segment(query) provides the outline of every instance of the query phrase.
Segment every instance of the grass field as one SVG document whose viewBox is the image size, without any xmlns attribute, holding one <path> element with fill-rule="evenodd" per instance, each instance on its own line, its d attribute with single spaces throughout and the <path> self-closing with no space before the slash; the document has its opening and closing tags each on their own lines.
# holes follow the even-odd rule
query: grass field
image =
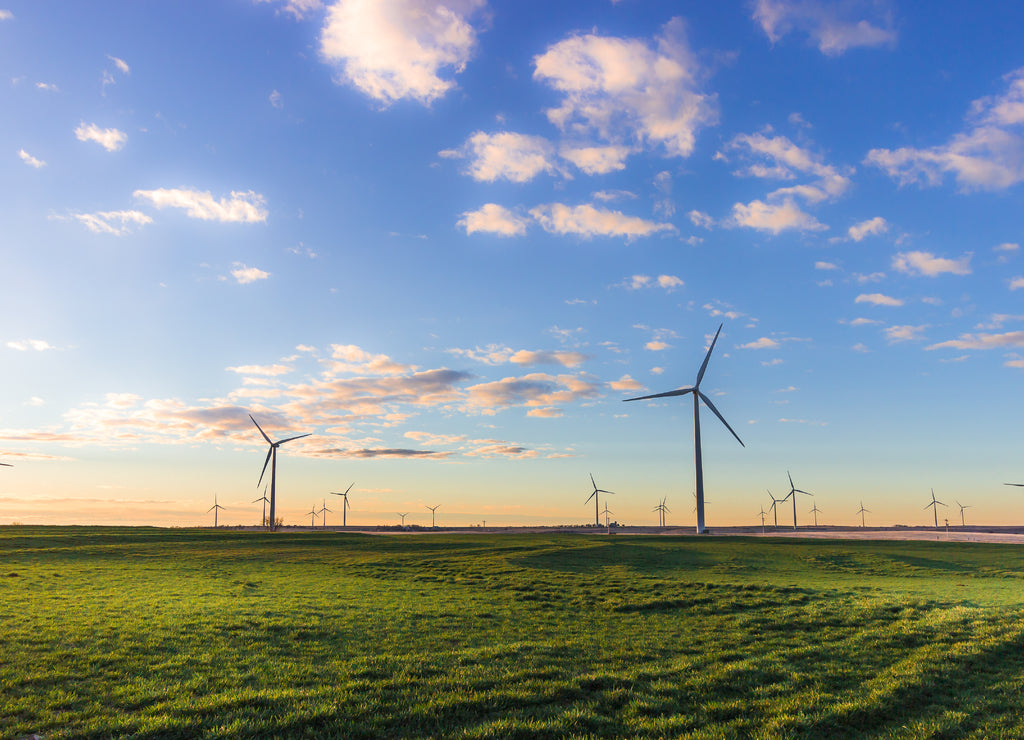
<svg viewBox="0 0 1024 740">
<path fill-rule="evenodd" d="M 931 542 L 871 542 L 568 535 L 440 535 L 268 534 L 197 530 L 1 527 L 0 540 L 0 737 L 88 738 L 671 737 L 711 738 L 866 737 L 915 738 L 1024 737 L 1024 550 L 1017 546 Z"/>
</svg>

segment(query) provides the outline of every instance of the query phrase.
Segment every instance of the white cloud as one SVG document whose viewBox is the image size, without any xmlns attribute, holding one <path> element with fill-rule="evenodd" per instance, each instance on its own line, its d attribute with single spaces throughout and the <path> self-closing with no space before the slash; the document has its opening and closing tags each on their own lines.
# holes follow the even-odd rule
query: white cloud
<svg viewBox="0 0 1024 740">
<path fill-rule="evenodd" d="M 279 109 L 283 109 L 283 99 L 281 94 L 278 90 L 274 89 L 268 98 L 269 101 L 274 108 Z"/>
<path fill-rule="evenodd" d="M 882 169 L 902 185 L 914 183 L 924 186 L 938 186 L 947 174 L 952 174 L 962 190 L 986 189 L 991 190 L 1005 189 L 1024 180 L 1024 142 L 1020 130 L 1024 120 L 1024 66 L 1004 76 L 1008 83 L 1005 94 L 983 98 L 973 101 L 968 117 L 969 126 L 967 130 L 954 136 L 945 144 L 925 149 L 906 147 L 894 150 L 872 148 L 863 162 Z"/>
<path fill-rule="evenodd" d="M 816 261 L 815 264 L 815 269 L 820 270 L 837 270 L 839 269 L 837 265 L 833 263 L 824 261 Z"/>
<path fill-rule="evenodd" d="M 670 291 L 676 288 L 684 286 L 684 282 L 676 276 L 668 275 L 658 275 L 657 282 L 658 286 Z"/>
<path fill-rule="evenodd" d="M 629 374 L 625 374 L 619 379 L 615 381 L 609 381 L 608 386 L 613 390 L 621 391 L 634 390 L 640 390 L 644 388 L 642 384 L 632 378 Z"/>
<path fill-rule="evenodd" d="M 464 69 L 476 44 L 476 31 L 468 20 L 473 12 L 485 5 L 484 0 L 448 0 L 443 4 L 429 0 L 339 0 L 329 7 L 320 40 L 321 53 L 326 60 L 341 65 L 341 78 L 377 101 L 386 104 L 408 97 L 427 105 L 446 94 L 456 84 L 450 79 L 442 79 L 442 72 L 449 70 L 457 74 Z"/>
<path fill-rule="evenodd" d="M 139 226 L 152 223 L 152 219 L 148 215 L 136 210 L 123 210 L 119 211 L 98 212 L 90 214 L 73 214 L 73 217 L 94 233 L 104 233 L 121 236 L 131 232 L 133 226 Z"/>
<path fill-rule="evenodd" d="M 855 303 L 869 303 L 874 305 L 895 306 L 901 306 L 905 304 L 903 300 L 877 293 L 871 294 L 861 294 L 856 297 Z"/>
<path fill-rule="evenodd" d="M 1010 253 L 1011 252 L 1015 252 L 1019 250 L 1020 246 L 1018 243 L 1014 243 L 1006 242 L 1008 243 L 1003 243 L 992 248 L 994 251 L 998 251 Z"/>
<path fill-rule="evenodd" d="M 228 367 L 225 370 L 242 375 L 252 375 L 266 377 L 275 377 L 287 374 L 292 372 L 293 368 L 287 365 L 276 364 L 272 365 L 251 365 Z"/>
<path fill-rule="evenodd" d="M 688 156 L 693 150 L 697 131 L 717 122 L 717 108 L 714 98 L 699 91 L 700 70 L 686 40 L 684 22 L 676 17 L 664 26 L 662 34 L 652 44 L 645 40 L 598 36 L 593 34 L 573 36 L 551 46 L 534 60 L 534 76 L 564 95 L 561 105 L 547 111 L 548 118 L 562 130 L 570 130 L 577 136 L 590 134 L 614 145 L 639 142 L 663 147 L 670 156 Z"/>
<path fill-rule="evenodd" d="M 715 222 L 709 214 L 696 210 L 691 210 L 687 215 L 691 222 L 695 225 L 709 230 Z"/>
<path fill-rule="evenodd" d="M 750 343 L 737 346 L 738 348 L 747 349 L 776 349 L 780 347 L 780 343 L 779 342 L 768 337 L 762 337 Z"/>
<path fill-rule="evenodd" d="M 59 91 L 58 85 L 44 82 L 37 82 L 36 85 L 37 89 L 38 89 L 50 92 L 55 92 Z"/>
<path fill-rule="evenodd" d="M 167 207 L 185 209 L 188 216 L 194 218 L 224 222 L 266 222 L 267 214 L 264 197 L 252 191 L 232 191 L 229 198 L 214 199 L 209 191 L 200 191 L 192 189 L 158 189 L 156 190 L 137 190 L 133 193 L 134 197 L 148 200 L 156 207 L 161 209 Z"/>
<path fill-rule="evenodd" d="M 284 11 L 291 14 L 296 20 L 300 20 L 312 13 L 319 10 L 324 6 L 321 0 L 282 0 Z M 275 0 L 254 0 L 258 3 L 268 3 L 275 2 Z"/>
<path fill-rule="evenodd" d="M 28 165 L 37 169 L 45 166 L 46 162 L 36 158 L 23 149 L 19 149 L 19 157 Z"/>
<path fill-rule="evenodd" d="M 604 174 L 625 169 L 625 160 L 632 151 L 628 146 L 563 146 L 560 151 L 560 156 L 573 164 L 587 175 L 597 175 Z"/>
<path fill-rule="evenodd" d="M 861 343 L 857 343 L 850 348 L 857 352 L 862 353 L 866 353 L 871 351 L 865 344 Z"/>
<path fill-rule="evenodd" d="M 944 273 L 950 273 L 958 275 L 966 275 L 971 273 L 970 262 L 973 253 L 967 253 L 957 260 L 936 257 L 931 253 L 919 251 L 904 253 L 899 253 L 894 256 L 892 262 L 893 268 L 906 274 L 934 277 Z"/>
<path fill-rule="evenodd" d="M 989 334 L 985 333 L 973 334 L 969 333 L 963 334 L 957 339 L 939 343 L 926 347 L 929 350 L 944 348 L 969 349 L 978 349 L 983 350 L 1010 347 L 1024 347 L 1024 330 L 999 334 Z"/>
<path fill-rule="evenodd" d="M 876 320 L 865 318 L 856 318 L 849 322 L 851 326 L 872 325 L 882 323 L 880 320 Z"/>
<path fill-rule="evenodd" d="M 871 274 L 854 273 L 853 278 L 858 284 L 862 284 L 879 282 L 885 278 L 886 274 L 882 272 L 869 273 Z"/>
<path fill-rule="evenodd" d="M 529 220 L 499 205 L 492 203 L 487 203 L 477 210 L 464 212 L 458 222 L 459 226 L 463 227 L 468 235 L 478 232 L 491 233 L 507 237 L 525 235 Z"/>
<path fill-rule="evenodd" d="M 875 217 L 869 220 L 863 221 L 852 226 L 848 230 L 849 237 L 854 241 L 859 242 L 867 236 L 880 234 L 886 232 L 889 226 L 885 219 L 881 217 Z"/>
<path fill-rule="evenodd" d="M 660 275 L 655 278 L 647 275 L 637 274 L 626 279 L 621 285 L 630 290 L 636 290 L 656 286 L 671 291 L 684 285 L 684 281 L 676 276 L 670 275 Z"/>
<path fill-rule="evenodd" d="M 645 343 L 645 349 L 652 351 L 662 351 L 669 348 L 671 345 L 659 340 L 653 340 Z"/>
<path fill-rule="evenodd" d="M 439 153 L 444 157 L 465 157 L 471 160 L 466 171 L 475 181 L 492 182 L 502 179 L 517 183 L 526 183 L 542 172 L 553 174 L 558 172 L 555 162 L 553 146 L 543 137 L 520 134 L 512 132 L 503 132 L 492 134 L 478 131 L 471 135 L 460 150 L 445 150 Z"/>
<path fill-rule="evenodd" d="M 802 184 L 778 189 L 769 194 L 767 198 L 788 200 L 797 195 L 811 204 L 840 197 L 850 186 L 849 178 L 834 167 L 823 162 L 821 157 L 804 148 L 797 145 L 785 136 L 770 137 L 761 133 L 736 135 L 727 145 L 728 150 L 739 150 L 744 159 L 752 160 L 751 164 L 736 171 L 736 175 L 787 180 L 795 179 L 798 174 L 811 175 L 819 179 L 810 184 Z"/>
<path fill-rule="evenodd" d="M 898 37 L 883 4 L 856 0 L 839 3 L 824 3 L 813 0 L 756 0 L 753 17 L 771 41 L 775 43 L 792 31 L 806 33 L 823 54 L 834 56 L 842 54 L 852 48 L 893 45 Z M 858 12 L 873 13 L 876 17 L 873 22 L 856 16 Z"/>
<path fill-rule="evenodd" d="M 9 10 L 4 9 L 0 9 L 0 21 L 12 20 L 14 18 L 13 13 Z"/>
<path fill-rule="evenodd" d="M 567 367 L 576 367 L 589 359 L 587 355 L 574 351 L 515 350 L 504 345 L 490 345 L 484 348 L 468 349 L 452 349 L 447 351 L 453 354 L 466 357 L 488 365 L 499 365 L 509 363 L 525 366 L 545 364 Z"/>
<path fill-rule="evenodd" d="M 81 122 L 74 132 L 78 140 L 83 141 L 93 141 L 101 145 L 108 151 L 115 151 L 121 149 L 127 141 L 127 135 L 123 132 L 115 128 L 101 129 L 95 124 L 88 124 Z"/>
<path fill-rule="evenodd" d="M 926 326 L 897 325 L 888 327 L 884 331 L 887 341 L 891 344 L 904 341 L 917 340 L 924 339 L 921 335 Z"/>
<path fill-rule="evenodd" d="M 1024 277 L 1015 277 L 1010 280 L 1009 287 L 1010 291 L 1019 289 L 1024 288 Z"/>
<path fill-rule="evenodd" d="M 29 340 L 9 341 L 6 344 L 7 347 L 20 351 L 44 351 L 56 348 L 46 341 L 37 339 L 27 339 Z"/>
<path fill-rule="evenodd" d="M 746 227 L 771 232 L 776 235 L 784 230 L 795 229 L 802 231 L 825 231 L 828 227 L 800 209 L 791 199 L 786 199 L 782 204 L 769 204 L 759 200 L 755 200 L 748 204 L 734 203 L 730 225 Z"/>
<path fill-rule="evenodd" d="M 627 216 L 618 211 L 600 209 L 588 204 L 576 206 L 570 206 L 559 203 L 540 205 L 530 210 L 530 215 L 534 217 L 547 232 L 559 234 L 573 234 L 586 238 L 597 236 L 635 238 L 648 236 L 661 232 L 674 232 L 675 228 L 672 224 L 654 222 L 637 217 Z"/>
<path fill-rule="evenodd" d="M 130 74 L 130 68 L 128 64 L 123 60 L 117 57 L 111 55 L 107 55 L 107 58 L 114 63 L 118 70 L 124 74 Z"/>
<path fill-rule="evenodd" d="M 236 262 L 233 269 L 231 270 L 231 274 L 239 284 L 246 284 L 269 278 L 269 273 L 254 267 L 246 266 L 245 264 Z"/>
</svg>

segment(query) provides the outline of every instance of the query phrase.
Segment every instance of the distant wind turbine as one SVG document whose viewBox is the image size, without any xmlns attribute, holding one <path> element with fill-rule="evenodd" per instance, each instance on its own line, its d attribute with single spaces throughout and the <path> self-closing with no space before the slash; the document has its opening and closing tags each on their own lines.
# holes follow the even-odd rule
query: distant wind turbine
<svg viewBox="0 0 1024 740">
<path fill-rule="evenodd" d="M 763 504 L 760 508 L 760 513 L 762 530 L 762 534 L 766 533 L 765 532 L 765 518 L 768 514 L 764 511 Z"/>
<path fill-rule="evenodd" d="M 797 529 L 796 498 L 797 493 L 813 496 L 811 493 L 798 489 L 796 489 L 792 479 L 791 475 L 788 470 L 787 473 L 791 486 L 791 491 L 780 501 L 784 501 L 791 497 L 793 500 L 793 526 L 794 530 Z"/>
<path fill-rule="evenodd" d="M 931 489 L 931 502 L 924 507 L 924 509 L 933 508 L 933 512 L 935 520 L 935 528 L 938 529 L 937 514 L 937 505 L 947 506 L 944 502 L 939 501 L 935 498 L 934 489 Z"/>
<path fill-rule="evenodd" d="M 594 480 L 592 473 L 590 475 L 592 483 L 593 491 L 590 496 L 586 499 L 585 504 L 592 498 L 595 500 L 595 525 L 600 527 L 600 517 L 598 501 L 599 497 L 599 493 L 604 493 L 614 495 L 614 492 L 603 490 L 605 489 L 598 489 Z"/>
<path fill-rule="evenodd" d="M 809 513 L 812 513 L 814 516 L 814 526 L 816 527 L 818 526 L 817 519 L 817 513 L 821 513 L 821 510 L 817 508 L 816 503 Z"/>
<path fill-rule="evenodd" d="M 408 512 L 404 513 L 398 513 L 397 515 L 401 517 L 401 524 L 404 528 L 404 524 L 405 518 L 408 514 Z"/>
<path fill-rule="evenodd" d="M 606 521 L 605 524 L 606 528 L 610 526 L 609 523 L 609 515 L 613 512 L 608 509 L 606 500 L 605 506 L 602 512 L 605 516 Z"/>
<path fill-rule="evenodd" d="M 663 498 L 658 506 L 654 507 L 653 511 L 658 511 L 659 513 L 660 526 L 665 528 L 666 522 L 665 513 L 671 511 L 666 504 L 667 498 Z"/>
<path fill-rule="evenodd" d="M 219 510 L 224 508 L 217 503 L 217 496 L 215 493 L 215 504 L 207 512 L 213 511 L 215 515 L 215 528 L 219 527 L 218 526 L 218 518 Z"/>
<path fill-rule="evenodd" d="M 860 511 L 856 512 L 862 516 L 862 528 L 865 528 L 865 520 L 864 513 L 871 513 L 870 510 L 864 509 L 862 501 L 861 504 Z"/>
<path fill-rule="evenodd" d="M 315 528 L 315 520 L 317 515 L 317 511 L 314 504 L 310 512 L 308 512 L 311 516 L 311 528 Z"/>
<path fill-rule="evenodd" d="M 962 527 L 967 526 L 965 525 L 964 510 L 967 508 L 971 508 L 971 505 L 963 505 L 956 501 L 957 505 L 960 507 L 962 523 Z"/>
<path fill-rule="evenodd" d="M 343 527 L 347 525 L 347 511 L 350 507 L 348 499 L 348 494 L 354 485 L 354 481 L 345 491 L 344 493 L 330 492 L 333 495 L 343 496 L 344 501 L 343 506 Z M 403 525 L 404 523 L 404 517 L 403 519 Z"/>
<path fill-rule="evenodd" d="M 326 499 L 324 499 L 322 507 L 320 511 L 318 512 L 321 516 L 322 527 L 326 527 L 326 518 L 325 513 L 331 511 L 326 505 Z"/>
<path fill-rule="evenodd" d="M 261 521 L 261 526 L 267 526 L 266 510 L 266 506 L 269 501 L 266 495 L 267 491 L 265 486 L 264 494 L 261 497 L 251 502 L 254 503 L 261 501 L 263 502 L 263 517 Z"/>
<path fill-rule="evenodd" d="M 272 531 L 276 525 L 276 457 L 278 447 L 284 443 L 308 436 L 312 433 L 299 435 L 274 442 L 273 442 L 250 414 L 250 418 L 256 426 L 265 440 L 270 446 L 268 453 L 259 481 L 257 485 L 261 482 L 268 464 L 271 464 L 270 493 L 270 514 L 269 527 Z"/>
<path fill-rule="evenodd" d="M 656 394 L 627 399 L 625 401 L 632 401 L 693 394 L 694 432 L 695 466 L 695 477 L 697 505 L 696 518 L 696 534 L 705 533 L 704 502 L 704 487 L 700 433 L 699 410 L 701 400 L 712 411 L 733 435 L 741 445 L 746 447 L 735 432 L 728 424 L 709 398 L 700 389 L 700 384 L 704 376 L 713 349 L 722 328 L 720 324 L 697 375 L 694 386 Z"/>
<path fill-rule="evenodd" d="M 697 508 L 696 503 L 696 496 L 695 492 L 692 492 L 692 495 L 695 501 L 695 505 L 692 510 L 692 512 L 696 512 Z M 705 506 L 711 503 L 711 501 L 706 499 L 705 498 L 704 504 L 705 502 Z"/>
<path fill-rule="evenodd" d="M 777 528 L 778 527 L 777 514 L 777 504 L 785 500 L 786 499 L 776 499 L 770 490 L 766 489 L 766 490 L 772 501 L 772 503 L 769 510 L 773 513 L 774 517 L 774 527 Z"/>
<path fill-rule="evenodd" d="M 432 528 L 436 528 L 435 519 L 435 514 L 436 510 L 440 505 L 433 506 L 435 507 L 426 506 L 432 513 Z"/>
</svg>

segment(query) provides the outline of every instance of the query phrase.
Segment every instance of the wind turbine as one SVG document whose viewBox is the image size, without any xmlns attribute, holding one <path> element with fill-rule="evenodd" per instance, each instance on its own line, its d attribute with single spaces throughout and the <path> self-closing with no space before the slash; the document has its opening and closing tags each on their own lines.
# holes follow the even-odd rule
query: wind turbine
<svg viewBox="0 0 1024 740">
<path fill-rule="evenodd" d="M 816 527 L 818 526 L 817 519 L 817 513 L 820 513 L 821 510 L 817 508 L 816 504 L 815 504 L 809 513 L 815 514 L 814 515 L 814 526 Z"/>
<path fill-rule="evenodd" d="M 347 523 L 347 511 L 350 507 L 348 499 L 348 494 L 351 489 L 354 485 L 354 481 L 346 490 L 344 493 L 329 492 L 333 495 L 338 495 L 344 497 L 343 510 L 343 528 Z M 403 525 L 404 523 L 404 517 L 403 519 Z"/>
<path fill-rule="evenodd" d="M 609 514 L 614 513 L 609 510 L 607 506 L 607 501 L 604 508 L 602 512 L 605 516 L 606 520 L 605 524 L 606 528 L 610 527 L 609 522 Z"/>
<path fill-rule="evenodd" d="M 322 508 L 319 512 L 321 516 L 322 523 L 322 527 L 326 527 L 326 519 L 325 512 L 332 511 L 326 505 L 326 499 L 324 499 Z"/>
<path fill-rule="evenodd" d="M 937 505 L 948 506 L 935 498 L 934 489 L 931 489 L 931 493 L 932 501 L 923 508 L 926 509 L 930 507 L 933 508 L 933 512 L 935 519 L 935 528 L 938 529 L 937 516 Z"/>
<path fill-rule="evenodd" d="M 427 506 L 424 508 L 428 508 L 432 513 L 432 528 L 436 528 L 435 520 L 435 516 L 436 508 L 439 508 L 440 505 L 437 505 L 433 507 Z"/>
<path fill-rule="evenodd" d="M 801 493 L 806 495 L 813 496 L 811 493 L 795 488 L 791 475 L 788 470 L 787 473 L 791 486 L 791 491 L 781 500 L 783 502 L 792 496 L 793 502 L 793 508 L 794 530 L 798 529 L 797 528 L 796 503 L 796 493 Z"/>
<path fill-rule="evenodd" d="M 215 528 L 219 527 L 218 526 L 218 518 L 219 510 L 225 508 L 218 504 L 217 500 L 217 496 L 215 493 L 215 503 L 213 507 L 206 512 L 208 513 L 212 510 L 215 514 Z"/>
<path fill-rule="evenodd" d="M 268 464 L 271 464 L 270 497 L 270 518 L 269 529 L 274 530 L 276 523 L 275 519 L 276 505 L 276 456 L 278 447 L 287 442 L 304 437 L 310 436 L 310 433 L 300 435 L 273 442 L 250 414 L 250 418 L 256 426 L 265 440 L 270 446 L 268 453 L 259 481 L 257 485 L 261 482 L 266 470 Z"/>
<path fill-rule="evenodd" d="M 862 500 L 860 509 L 857 513 L 862 516 L 862 528 L 866 528 L 864 514 L 867 513 L 871 513 L 870 510 L 865 509 L 863 506 Z"/>
<path fill-rule="evenodd" d="M 600 526 L 600 518 L 598 501 L 599 497 L 599 493 L 614 494 L 614 492 L 603 490 L 605 489 L 598 489 L 594 480 L 592 473 L 590 475 L 593 487 L 593 491 L 587 500 L 586 498 L 585 505 L 592 497 L 595 501 L 595 526 Z"/>
<path fill-rule="evenodd" d="M 692 512 L 696 512 L 697 508 L 696 503 L 696 495 L 694 491 L 692 494 L 694 498 L 695 502 L 695 506 L 693 507 Z M 705 502 L 705 505 L 712 503 L 710 501 L 705 499 L 704 504 Z"/>
<path fill-rule="evenodd" d="M 665 528 L 665 513 L 670 511 L 666 505 L 666 498 L 663 498 L 658 506 L 654 507 L 653 511 L 658 511 L 659 513 L 660 526 Z"/>
<path fill-rule="evenodd" d="M 401 518 L 401 524 L 404 528 L 404 524 L 405 518 L 408 514 L 408 512 L 404 513 L 398 513 L 398 514 Z"/>
<path fill-rule="evenodd" d="M 767 514 L 763 509 L 763 504 L 760 508 L 760 513 L 762 529 L 762 534 L 765 534 L 765 518 Z"/>
<path fill-rule="evenodd" d="M 252 501 L 252 503 L 263 501 L 263 517 L 261 521 L 261 526 L 267 526 L 266 509 L 266 505 L 269 501 L 266 495 L 267 490 L 265 486 L 264 494 L 258 499 Z"/>
<path fill-rule="evenodd" d="M 699 387 L 704 375 L 712 352 L 722 327 L 720 324 L 697 375 L 695 383 L 692 387 L 682 388 L 671 391 L 628 399 L 624 401 L 631 401 L 693 394 L 694 432 L 695 466 L 695 477 L 697 505 L 696 534 L 705 533 L 704 508 L 704 489 L 700 433 L 699 408 L 701 400 L 712 411 L 733 435 L 741 445 L 746 447 L 735 432 L 728 424 L 708 397 L 701 391 Z"/>
<path fill-rule="evenodd" d="M 310 512 L 308 512 L 311 516 L 311 528 L 315 528 L 315 520 L 317 515 L 317 511 L 314 504 Z"/>
<path fill-rule="evenodd" d="M 962 522 L 962 527 L 965 527 L 964 510 L 967 508 L 971 508 L 971 505 L 963 505 L 956 501 L 957 505 L 960 507 Z"/>
<path fill-rule="evenodd" d="M 777 516 L 777 504 L 785 500 L 786 499 L 775 499 L 773 494 L 767 488 L 766 490 L 772 501 L 772 503 L 770 507 L 770 511 L 772 511 L 774 516 L 774 526 L 777 530 L 778 525 Z"/>
</svg>

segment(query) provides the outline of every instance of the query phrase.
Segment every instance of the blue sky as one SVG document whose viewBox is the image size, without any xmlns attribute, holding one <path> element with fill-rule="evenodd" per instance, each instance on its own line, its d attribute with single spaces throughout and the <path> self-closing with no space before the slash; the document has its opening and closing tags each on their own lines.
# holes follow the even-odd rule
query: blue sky
<svg viewBox="0 0 1024 740">
<path fill-rule="evenodd" d="M 691 384 L 717 325 L 725 324 L 702 387 L 747 445 L 743 449 L 709 413 L 703 423 L 708 526 L 757 522 L 769 495 L 788 491 L 787 469 L 825 524 L 854 524 L 862 500 L 874 524 L 926 524 L 930 488 L 951 507 L 939 514 L 993 524 L 1024 520 L 1024 498 L 1003 481 L 1023 482 L 1024 278 L 1021 220 L 1024 173 L 1024 8 L 1012 3 L 762 0 L 728 3 L 609 1 L 233 0 L 203 3 L 58 3 L 0 2 L 0 209 L 5 286 L 0 295 L 0 462 L 0 522 L 200 524 L 217 494 L 223 523 L 255 523 L 264 445 L 248 413 L 277 437 L 313 433 L 280 449 L 278 505 L 287 523 L 300 523 L 314 503 L 354 482 L 350 523 L 427 522 L 436 504 L 440 524 L 586 522 L 590 475 L 617 495 L 608 504 L 621 523 L 656 523 L 655 504 L 667 496 L 669 523 L 692 524 L 692 415 L 686 399 L 624 405 L 621 399 Z"/>
</svg>

